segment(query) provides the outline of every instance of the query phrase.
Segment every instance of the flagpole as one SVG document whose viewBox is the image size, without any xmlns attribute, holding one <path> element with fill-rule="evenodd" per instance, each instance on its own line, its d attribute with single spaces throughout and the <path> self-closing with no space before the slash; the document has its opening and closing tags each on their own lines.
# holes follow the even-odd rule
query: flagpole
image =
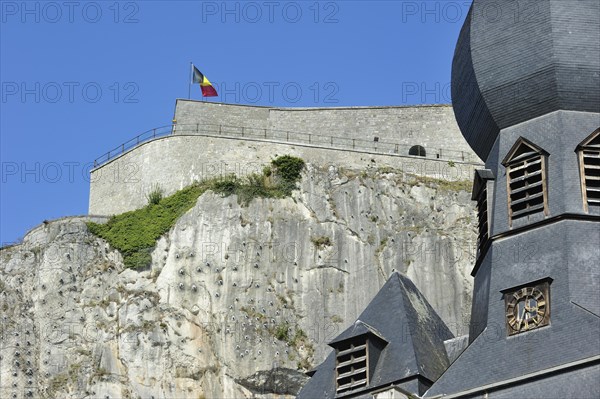
<svg viewBox="0 0 600 399">
<path fill-rule="evenodd" d="M 193 64 L 194 63 L 190 62 L 190 78 L 188 82 L 188 99 L 191 99 L 191 85 L 193 73 Z"/>
</svg>

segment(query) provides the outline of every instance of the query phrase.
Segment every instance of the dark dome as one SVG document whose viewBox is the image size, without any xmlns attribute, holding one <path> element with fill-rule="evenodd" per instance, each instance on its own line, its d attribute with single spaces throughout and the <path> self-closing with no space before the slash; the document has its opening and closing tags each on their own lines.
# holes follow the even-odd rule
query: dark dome
<svg viewBox="0 0 600 399">
<path fill-rule="evenodd" d="M 475 0 L 459 36 L 452 67 L 452 96 L 455 115 L 463 135 L 477 154 L 485 161 L 501 129 L 559 110 L 600 112 L 600 0 L 542 0 L 516 1 Z"/>
</svg>

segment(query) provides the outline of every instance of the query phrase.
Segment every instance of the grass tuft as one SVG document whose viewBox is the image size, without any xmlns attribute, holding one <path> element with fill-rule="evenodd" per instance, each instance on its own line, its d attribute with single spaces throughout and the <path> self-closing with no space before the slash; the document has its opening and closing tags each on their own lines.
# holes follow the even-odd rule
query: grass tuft
<svg viewBox="0 0 600 399">
<path fill-rule="evenodd" d="M 412 180 L 410 183 L 411 185 L 424 184 L 430 187 L 447 191 L 465 191 L 470 192 L 472 189 L 472 181 L 468 180 L 456 180 L 456 181 L 434 178 L 426 176 L 421 176 L 417 175 L 409 174 Z"/>
<path fill-rule="evenodd" d="M 154 185 L 153 185 L 150 192 L 146 194 L 146 197 L 149 205 L 157 205 L 162 199 L 164 195 L 164 191 L 163 190 L 158 183 Z"/>
<path fill-rule="evenodd" d="M 326 247 L 328 247 L 332 245 L 331 239 L 329 237 L 325 236 L 320 236 L 316 237 L 311 237 L 311 241 L 316 248 L 318 249 L 322 249 Z"/>
</svg>

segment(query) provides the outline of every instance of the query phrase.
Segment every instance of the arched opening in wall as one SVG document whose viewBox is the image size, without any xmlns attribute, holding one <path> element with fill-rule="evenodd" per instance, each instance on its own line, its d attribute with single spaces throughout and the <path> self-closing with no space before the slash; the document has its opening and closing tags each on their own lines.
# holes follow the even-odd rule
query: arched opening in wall
<svg viewBox="0 0 600 399">
<path fill-rule="evenodd" d="M 409 155 L 426 157 L 426 152 L 424 147 L 420 145 L 414 145 L 416 146 L 412 146 L 409 150 Z"/>
</svg>

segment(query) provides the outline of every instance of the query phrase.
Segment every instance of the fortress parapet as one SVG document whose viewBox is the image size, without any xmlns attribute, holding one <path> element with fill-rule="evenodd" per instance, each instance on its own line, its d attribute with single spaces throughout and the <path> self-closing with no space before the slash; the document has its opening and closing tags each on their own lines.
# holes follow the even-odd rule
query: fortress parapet
<svg viewBox="0 0 600 399">
<path fill-rule="evenodd" d="M 356 149 L 373 150 L 380 152 L 391 152 L 401 155 L 409 155 L 410 148 L 417 145 L 429 151 L 431 157 L 437 154 L 442 158 L 453 158 L 464 161 L 480 162 L 462 136 L 454 118 L 451 105 L 397 106 L 364 107 L 306 108 L 276 108 L 181 100 L 177 100 L 175 116 L 178 125 L 184 126 L 181 131 L 187 132 L 196 124 L 207 126 L 215 126 L 224 125 L 224 133 L 242 134 L 240 128 L 244 127 L 246 136 L 260 138 L 265 136 L 286 142 L 310 143 L 327 147 L 338 145 L 348 146 L 354 143 Z M 377 143 L 385 143 L 387 147 L 377 146 Z"/>
</svg>

